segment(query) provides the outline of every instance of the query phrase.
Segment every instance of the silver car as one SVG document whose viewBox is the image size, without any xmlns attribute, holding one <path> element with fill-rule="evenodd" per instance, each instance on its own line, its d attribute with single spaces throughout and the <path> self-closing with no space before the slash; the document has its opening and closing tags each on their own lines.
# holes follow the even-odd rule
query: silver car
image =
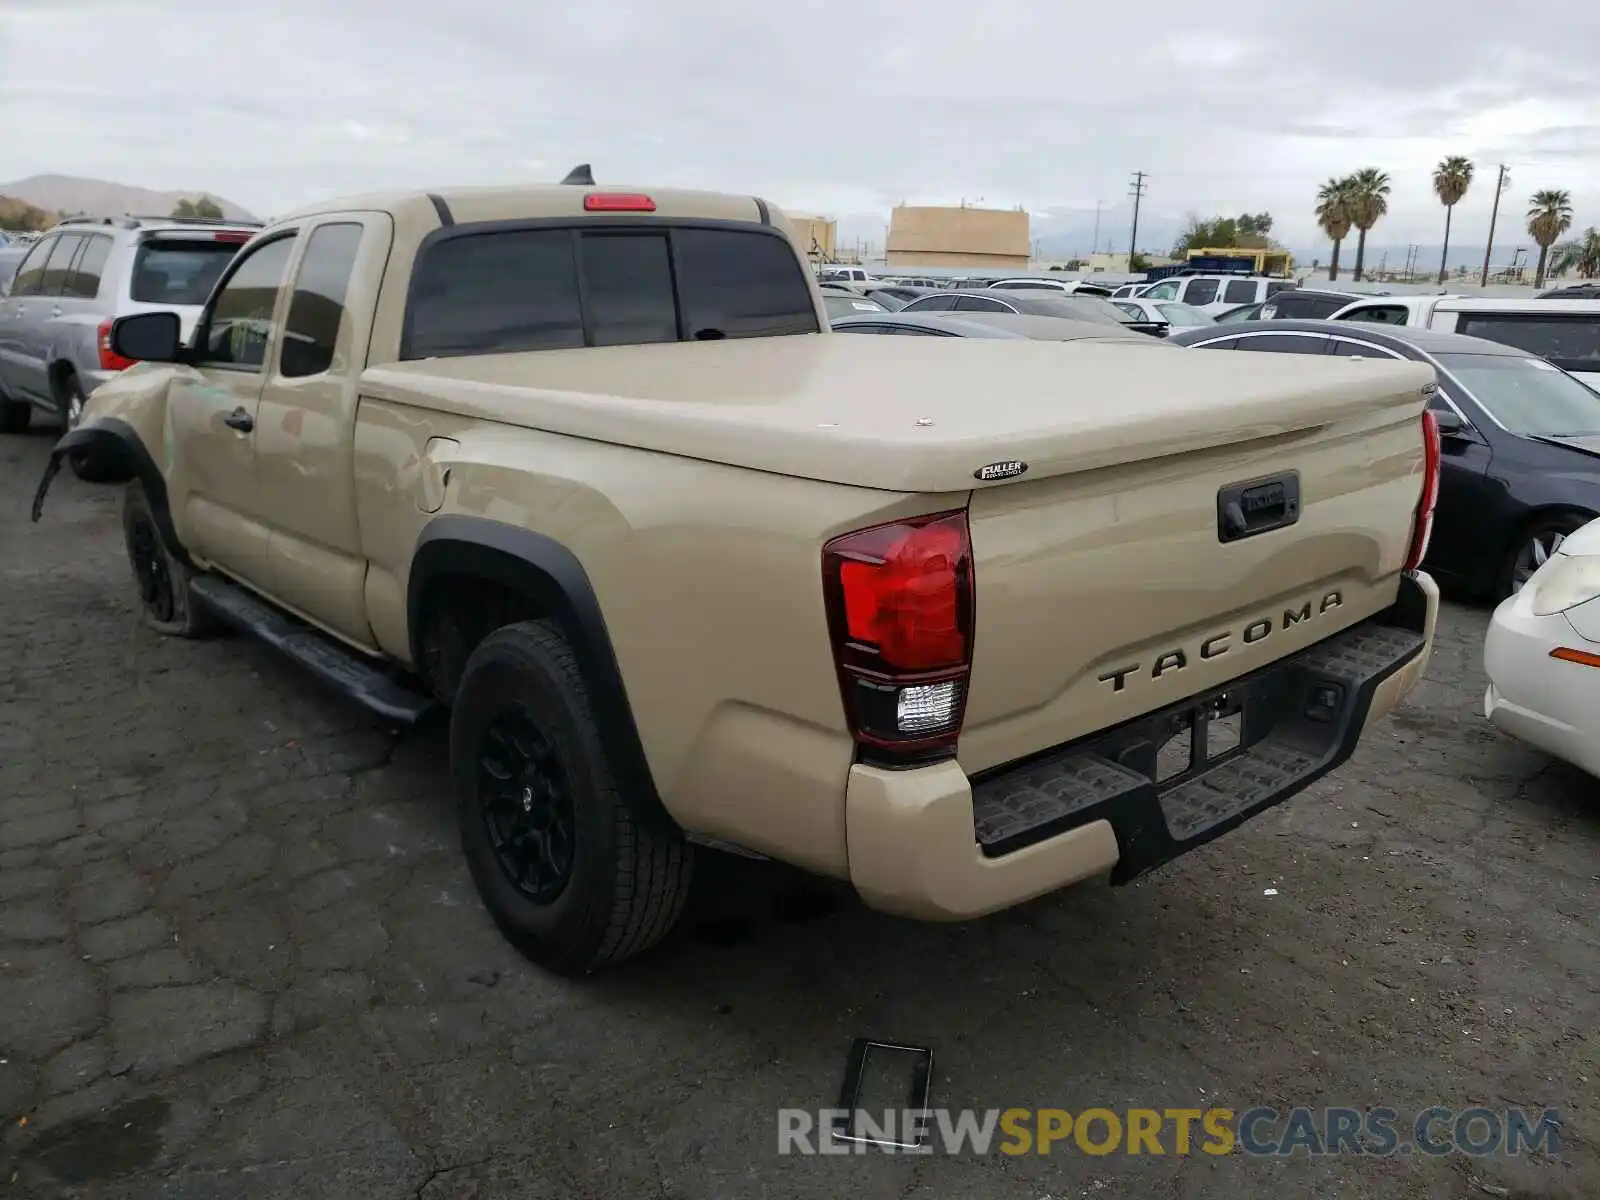
<svg viewBox="0 0 1600 1200">
<path fill-rule="evenodd" d="M 142 311 L 170 310 L 180 313 L 184 338 L 188 337 L 214 283 L 259 224 L 191 218 L 132 217 L 68 219 L 38 238 L 15 269 L 8 296 L 0 300 L 0 433 L 25 431 L 37 410 L 70 428 L 76 425 L 85 399 L 102 382 L 131 364 L 110 350 L 109 331 L 114 318 Z"/>
</svg>

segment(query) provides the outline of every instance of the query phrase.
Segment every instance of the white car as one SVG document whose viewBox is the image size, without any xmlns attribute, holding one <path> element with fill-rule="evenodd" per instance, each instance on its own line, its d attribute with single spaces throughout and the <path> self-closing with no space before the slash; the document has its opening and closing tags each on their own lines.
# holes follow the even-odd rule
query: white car
<svg viewBox="0 0 1600 1200">
<path fill-rule="evenodd" d="M 1600 521 L 1596 519 L 1562 539 L 1521 589 L 1502 602 L 1493 615 L 1485 641 L 1484 662 L 1489 681 L 1484 698 L 1485 717 L 1506 732 L 1600 778 Z"/>
</svg>

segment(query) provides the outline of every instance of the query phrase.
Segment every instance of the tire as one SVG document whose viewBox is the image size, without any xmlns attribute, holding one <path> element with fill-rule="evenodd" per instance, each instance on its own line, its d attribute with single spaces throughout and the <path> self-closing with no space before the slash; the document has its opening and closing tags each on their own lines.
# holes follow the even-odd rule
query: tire
<svg viewBox="0 0 1600 1200">
<path fill-rule="evenodd" d="M 64 433 L 73 431 L 81 417 L 81 412 L 86 396 L 75 373 L 69 373 L 63 381 L 58 399 L 58 416 Z M 98 483 L 107 481 L 103 473 L 89 467 L 85 458 L 79 454 L 69 454 L 67 458 L 67 464 L 75 476 L 85 482 Z"/>
<path fill-rule="evenodd" d="M 32 406 L 24 402 L 16 402 L 0 399 L 0 434 L 22 434 L 27 432 L 31 424 L 33 411 Z"/>
<path fill-rule="evenodd" d="M 162 538 L 147 496 L 141 484 L 136 481 L 127 485 L 124 495 L 123 522 L 125 545 L 139 598 L 141 617 L 151 628 L 170 636 L 193 638 L 203 636 L 215 628 L 215 623 L 206 612 L 194 603 L 188 586 L 195 574 L 172 555 Z"/>
<path fill-rule="evenodd" d="M 564 637 L 549 623 L 527 622 L 501 628 L 484 639 L 467 660 L 451 715 L 450 746 L 463 850 L 480 896 L 502 934 L 531 962 L 560 975 L 580 975 L 640 954 L 666 936 L 681 914 L 692 874 L 692 849 L 679 834 L 643 821 L 613 777 L 575 656 Z"/>
<path fill-rule="evenodd" d="M 1563 539 L 1593 519 L 1590 515 L 1572 512 L 1557 512 L 1540 516 L 1521 528 L 1507 552 L 1497 580 L 1496 599 L 1502 599 L 1520 590 L 1528 575 L 1551 554 Z"/>
</svg>

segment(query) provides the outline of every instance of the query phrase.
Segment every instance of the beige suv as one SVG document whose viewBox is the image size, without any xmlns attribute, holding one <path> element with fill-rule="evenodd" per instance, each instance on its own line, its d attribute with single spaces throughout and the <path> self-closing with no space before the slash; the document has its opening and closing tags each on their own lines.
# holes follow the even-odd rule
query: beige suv
<svg viewBox="0 0 1600 1200">
<path fill-rule="evenodd" d="M 353 197 L 280 218 L 241 248 L 186 341 L 173 314 L 131 315 L 110 331 L 115 352 L 142 361 L 95 392 L 80 428 L 60 440 L 34 506 L 35 520 L 62 455 L 84 454 L 101 478 L 126 482 L 126 544 L 145 619 L 161 631 L 193 637 L 220 623 L 251 632 L 385 718 L 409 722 L 446 708 L 462 844 L 486 908 L 523 953 L 550 969 L 578 973 L 641 951 L 668 932 L 685 898 L 695 843 L 737 848 L 850 882 L 873 907 L 934 921 L 973 918 L 1097 875 L 1123 883 L 1215 838 L 1334 769 L 1425 669 L 1438 592 L 1417 566 L 1428 538 L 1439 463 L 1427 368 L 1409 363 L 1194 353 L 1147 339 L 1066 342 L 842 337 L 828 331 L 818 290 L 780 212 L 756 197 L 596 184 L 581 169 L 561 185 Z"/>
</svg>

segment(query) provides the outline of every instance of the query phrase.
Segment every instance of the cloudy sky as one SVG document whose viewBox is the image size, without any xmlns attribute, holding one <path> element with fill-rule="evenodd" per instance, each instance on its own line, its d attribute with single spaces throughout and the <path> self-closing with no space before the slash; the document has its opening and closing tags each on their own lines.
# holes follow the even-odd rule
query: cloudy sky
<svg viewBox="0 0 1600 1200">
<path fill-rule="evenodd" d="M 1505 160 L 1514 180 L 1507 200 L 1518 215 L 1535 187 L 1569 188 L 1579 226 L 1600 222 L 1600 93 L 1592 79 L 1600 44 L 1600 6 L 1589 0 L 1550 0 L 1524 10 L 1500 0 L 1351 0 L 1342 6 L 1291 0 L 1243 7 L 1175 0 L 1106 5 L 1079 0 L 615 0 L 579 5 L 482 0 L 4 0 L 0 5 L 0 181 L 40 173 L 77 174 L 154 188 L 210 190 L 264 215 L 319 197 L 376 187 L 555 179 L 576 161 L 591 160 L 600 179 L 757 191 L 788 207 L 872 221 L 896 202 L 1023 204 L 1047 222 L 1124 202 L 1130 172 L 1148 171 L 1151 216 L 1269 210 L 1292 245 L 1317 241 L 1309 211 L 1316 186 L 1330 175 L 1372 163 L 1388 170 L 1396 183 L 1383 240 L 1437 242 L 1441 221 L 1427 173 L 1443 154 L 1467 153 L 1488 173 Z M 1482 240 L 1493 185 L 1482 177 L 1458 213 L 1456 241 Z"/>
</svg>

